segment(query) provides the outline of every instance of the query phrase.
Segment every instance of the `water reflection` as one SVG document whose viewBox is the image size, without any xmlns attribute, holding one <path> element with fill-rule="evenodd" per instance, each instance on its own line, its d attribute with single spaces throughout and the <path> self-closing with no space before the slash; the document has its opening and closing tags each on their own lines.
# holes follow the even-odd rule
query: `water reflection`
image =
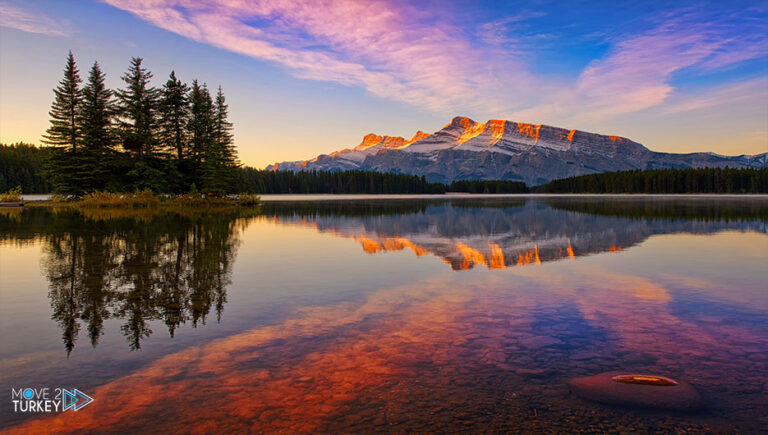
<svg viewBox="0 0 768 435">
<path fill-rule="evenodd" d="M 212 309 L 218 321 L 224 308 L 233 263 L 239 242 L 235 214 L 209 214 L 203 215 L 112 213 L 83 214 L 75 211 L 46 212 L 41 210 L 33 210 L 16 217 L 15 223 L 4 222 L 4 234 L 22 241 L 39 240 L 43 245 L 42 269 L 49 283 L 49 296 L 53 318 L 62 329 L 62 340 L 68 354 L 73 350 L 84 328 L 92 346 L 96 346 L 104 332 L 104 321 L 114 317 L 122 320 L 121 330 L 131 350 L 140 349 L 142 340 L 154 333 L 149 325 L 151 321 L 162 320 L 172 338 L 180 324 L 190 322 L 194 327 L 206 321 Z"/>
<path fill-rule="evenodd" d="M 90 353 L 77 351 L 66 362 L 62 352 L 20 352 L 0 362 L 0 386 L 7 390 L 20 382 L 80 386 L 98 400 L 76 414 L 22 415 L 1 408 L 11 432 L 168 432 L 183 427 L 190 432 L 285 432 L 358 433 L 375 431 L 574 432 L 574 425 L 591 432 L 757 432 L 768 414 L 768 345 L 764 262 L 768 255 L 768 204 L 761 200 L 632 200 L 540 198 L 534 200 L 386 201 L 299 204 L 267 203 L 256 218 L 238 213 L 203 215 L 82 214 L 37 210 L 0 214 L 0 244 L 42 245 L 41 263 L 53 316 L 60 327 L 68 351 L 87 334 L 92 343 L 104 342 Z M 709 408 L 691 415 L 593 405 L 569 393 L 568 379 L 614 370 L 658 373 L 692 382 L 707 400 Z M 196 326 L 221 315 L 229 296 L 228 321 L 239 310 L 241 316 L 217 334 L 177 334 L 174 348 L 165 340 L 144 341 L 143 352 L 104 352 L 110 344 L 109 321 L 123 324 L 117 345 L 137 350 L 156 324 L 166 324 L 171 337 L 185 322 Z M 260 288 L 270 286 L 285 299 L 272 298 Z M 375 281 L 364 289 L 353 289 L 363 280 Z M 260 313 L 280 312 L 266 320 Z M 136 364 L 119 368 L 130 357 Z"/>
<path fill-rule="evenodd" d="M 19 428 L 19 432 L 55 431 L 78 432 L 107 427 L 120 431 L 138 431 L 150 420 L 158 433 L 184 427 L 196 432 L 263 432 L 354 433 L 377 431 L 453 431 L 462 427 L 499 432 L 573 431 L 573 421 L 597 431 L 619 432 L 625 424 L 634 426 L 633 431 L 712 431 L 716 422 L 696 415 L 670 418 L 668 413 L 633 414 L 623 409 L 593 411 L 568 392 L 565 382 L 569 377 L 611 370 L 655 370 L 692 380 L 715 396 L 741 395 L 740 399 L 722 408 L 744 431 L 757 429 L 756 411 L 765 406 L 764 390 L 768 362 L 758 359 L 767 337 L 753 329 L 763 321 L 733 325 L 707 322 L 701 314 L 683 320 L 673 312 L 667 289 L 651 280 L 605 270 L 572 268 L 543 275 L 522 267 L 513 274 L 485 275 L 482 281 L 466 279 L 470 274 L 444 276 L 419 283 L 418 289 L 409 285 L 380 289 L 362 302 L 303 307 L 282 322 L 249 330 L 165 356 L 142 369 L 95 389 L 94 396 L 108 398 L 75 415 L 63 415 L 31 422 Z M 745 361 L 752 363 L 749 372 L 738 371 Z M 201 408 L 200 397 L 217 399 Z"/>
<path fill-rule="evenodd" d="M 49 296 L 53 318 L 60 326 L 65 349 L 69 355 L 84 328 L 92 346 L 96 346 L 104 331 L 105 319 L 122 319 L 120 328 L 131 350 L 141 349 L 141 342 L 153 333 L 149 323 L 161 319 L 172 338 L 178 326 L 189 321 L 193 326 L 206 322 L 211 309 L 219 321 L 226 301 L 231 269 L 239 243 L 238 230 L 247 224 L 237 212 L 205 214 L 106 212 L 45 211 L 39 210 L 13 210 L 0 214 L 1 241 L 22 244 L 43 241 L 42 269 L 49 283 Z M 575 199 L 553 198 L 534 200 L 372 201 L 311 203 L 266 203 L 260 214 L 280 224 L 301 225 L 357 241 L 366 255 L 407 250 L 418 256 L 435 255 L 456 271 L 480 267 L 496 270 L 605 252 L 618 252 L 657 234 L 684 233 L 708 234 L 726 230 L 766 232 L 767 209 L 763 201 L 723 200 L 700 200 Z"/>
<path fill-rule="evenodd" d="M 429 254 L 439 257 L 454 270 L 467 270 L 477 266 L 495 270 L 605 252 L 616 252 L 639 243 L 653 235 L 679 233 L 709 234 L 729 230 L 767 232 L 768 208 L 760 201 L 698 199 L 694 200 L 580 199 L 555 198 L 540 200 L 480 200 L 433 203 L 371 203 L 359 205 L 357 209 L 345 210 L 342 204 L 317 204 L 312 208 L 294 204 L 275 204 L 265 206 L 264 213 L 282 224 L 297 224 L 313 227 L 319 231 L 357 240 L 366 254 L 409 250 L 419 257 Z"/>
</svg>

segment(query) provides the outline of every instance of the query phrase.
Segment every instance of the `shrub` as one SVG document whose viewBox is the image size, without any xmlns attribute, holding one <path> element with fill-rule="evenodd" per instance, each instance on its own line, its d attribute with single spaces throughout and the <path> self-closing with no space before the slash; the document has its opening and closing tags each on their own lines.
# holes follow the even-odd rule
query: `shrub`
<svg viewBox="0 0 768 435">
<path fill-rule="evenodd" d="M 260 201 L 260 197 L 255 194 L 246 194 L 244 193 L 237 196 L 237 203 L 242 206 L 254 206 L 259 205 Z"/>
<path fill-rule="evenodd" d="M 90 193 L 82 197 L 77 203 L 77 205 L 88 208 L 154 208 L 160 206 L 160 198 L 154 195 L 150 189 L 139 191 L 132 193 L 116 193 L 99 191 Z"/>
<path fill-rule="evenodd" d="M 0 202 L 20 202 L 22 199 L 21 194 L 22 196 L 22 190 L 21 186 L 18 186 L 12 189 L 11 189 L 4 193 L 0 194 Z"/>
</svg>

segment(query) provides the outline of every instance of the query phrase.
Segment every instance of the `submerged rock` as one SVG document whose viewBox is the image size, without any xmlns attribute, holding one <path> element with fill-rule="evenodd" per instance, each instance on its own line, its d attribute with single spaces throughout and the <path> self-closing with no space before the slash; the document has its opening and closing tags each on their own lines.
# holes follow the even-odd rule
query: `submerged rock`
<svg viewBox="0 0 768 435">
<path fill-rule="evenodd" d="M 702 404 L 701 397 L 693 386 L 685 382 L 658 375 L 636 374 L 630 374 L 619 372 L 609 372 L 596 375 L 572 379 L 569 383 L 575 393 L 580 396 L 589 400 L 607 404 L 680 410 L 693 410 L 699 408 Z"/>
</svg>

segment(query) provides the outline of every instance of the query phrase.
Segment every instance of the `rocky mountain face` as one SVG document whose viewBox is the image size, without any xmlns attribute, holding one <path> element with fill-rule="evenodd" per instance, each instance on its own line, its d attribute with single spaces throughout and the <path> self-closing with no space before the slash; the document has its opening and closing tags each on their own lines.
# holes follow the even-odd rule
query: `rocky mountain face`
<svg viewBox="0 0 768 435">
<path fill-rule="evenodd" d="M 638 143 L 624 137 L 603 135 L 537 124 L 531 124 L 502 120 L 490 120 L 481 124 L 465 117 L 456 117 L 440 130 L 431 134 L 419 131 L 410 139 L 392 136 L 366 135 L 357 147 L 318 156 L 311 160 L 279 163 L 268 166 L 267 170 L 350 170 L 354 169 L 422 175 L 432 182 L 447 182 L 466 179 L 496 179 L 522 181 L 529 185 L 538 185 L 556 179 L 593 173 L 637 169 L 692 168 L 703 167 L 766 167 L 767 153 L 757 155 L 725 156 L 709 153 L 678 154 L 655 152 Z"/>
</svg>

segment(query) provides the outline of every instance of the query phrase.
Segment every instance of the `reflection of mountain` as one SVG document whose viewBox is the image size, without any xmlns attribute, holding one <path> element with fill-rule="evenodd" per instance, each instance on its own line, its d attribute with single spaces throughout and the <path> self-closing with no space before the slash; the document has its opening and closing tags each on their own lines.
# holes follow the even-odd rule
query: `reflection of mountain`
<svg viewBox="0 0 768 435">
<path fill-rule="evenodd" d="M 23 213 L 18 224 L 26 229 L 19 234 L 19 241 L 34 237 L 42 239 L 44 248 L 43 271 L 49 282 L 49 297 L 54 319 L 60 324 L 66 349 L 69 353 L 75 346 L 81 327 L 85 326 L 92 345 L 96 345 L 103 332 L 105 319 L 122 318 L 122 329 L 131 349 L 140 349 L 142 340 L 152 335 L 150 321 L 164 321 L 171 336 L 180 325 L 189 321 L 195 326 L 205 322 L 212 307 L 220 318 L 226 299 L 226 291 L 238 242 L 235 229 L 235 217 L 224 214 L 215 214 L 193 217 L 185 217 L 173 214 L 152 216 L 139 219 L 130 217 L 101 219 L 89 219 L 76 212 L 49 213 L 38 210 Z"/>
<path fill-rule="evenodd" d="M 429 254 L 440 257 L 455 270 L 464 270 L 479 266 L 494 269 L 545 262 L 602 252 L 615 252 L 636 244 L 655 234 L 680 233 L 712 233 L 725 230 L 733 230 L 766 232 L 765 221 L 766 205 L 759 201 L 756 206 L 730 208 L 721 201 L 716 207 L 705 203 L 696 203 L 683 207 L 686 218 L 681 220 L 675 213 L 679 212 L 680 203 L 670 204 L 671 209 L 655 200 L 615 200 L 609 208 L 603 206 L 593 211 L 581 201 L 554 200 L 533 200 L 526 202 L 506 202 L 494 201 L 475 203 L 471 207 L 461 201 L 425 204 L 421 210 L 377 215 L 318 214 L 314 217 L 294 210 L 288 205 L 265 209 L 280 222 L 310 225 L 321 231 L 357 240 L 367 254 L 405 250 L 409 250 L 418 256 Z M 723 217 L 723 210 L 730 211 Z"/>
</svg>

